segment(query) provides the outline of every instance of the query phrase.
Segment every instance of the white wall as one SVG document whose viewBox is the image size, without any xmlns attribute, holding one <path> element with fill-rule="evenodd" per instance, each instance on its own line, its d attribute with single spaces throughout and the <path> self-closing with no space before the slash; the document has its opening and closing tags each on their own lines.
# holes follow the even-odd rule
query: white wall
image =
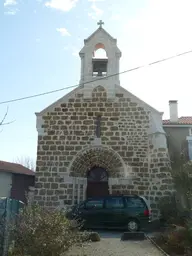
<svg viewBox="0 0 192 256">
<path fill-rule="evenodd" d="M 12 181 L 12 174 L 10 173 L 0 172 L 0 197 L 8 197 L 10 196 L 10 192 Z"/>
</svg>

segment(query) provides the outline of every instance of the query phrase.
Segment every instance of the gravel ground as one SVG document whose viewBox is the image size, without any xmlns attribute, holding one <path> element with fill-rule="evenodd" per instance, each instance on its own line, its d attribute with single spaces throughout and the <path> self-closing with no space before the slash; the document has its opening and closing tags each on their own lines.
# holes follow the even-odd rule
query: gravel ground
<svg viewBox="0 0 192 256">
<path fill-rule="evenodd" d="M 115 238 L 107 237 L 103 238 L 102 237 L 100 242 L 95 242 L 87 244 L 82 248 L 74 248 L 66 255 L 69 256 L 121 256 L 163 256 L 163 254 L 155 247 L 151 243 L 149 240 L 139 241 L 120 241 L 120 239 L 116 237 Z"/>
</svg>

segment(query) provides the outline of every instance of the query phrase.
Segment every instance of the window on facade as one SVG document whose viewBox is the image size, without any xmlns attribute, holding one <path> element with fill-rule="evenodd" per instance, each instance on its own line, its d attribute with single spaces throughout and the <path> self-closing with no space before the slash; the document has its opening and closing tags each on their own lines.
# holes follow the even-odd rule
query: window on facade
<svg viewBox="0 0 192 256">
<path fill-rule="evenodd" d="M 87 210 L 88 209 L 93 209 L 91 208 L 98 209 L 102 209 L 103 207 L 103 200 L 101 199 L 102 200 L 98 199 L 100 200 L 91 200 L 87 201 L 85 206 Z"/>
<path fill-rule="evenodd" d="M 105 207 L 109 209 L 121 208 L 125 208 L 124 207 L 123 199 L 121 198 L 116 197 L 112 198 L 106 199 L 105 203 Z"/>
<path fill-rule="evenodd" d="M 130 197 L 126 198 L 127 207 L 132 208 L 144 208 L 145 206 L 144 201 L 143 203 L 142 199 L 138 198 L 128 198 Z"/>
</svg>

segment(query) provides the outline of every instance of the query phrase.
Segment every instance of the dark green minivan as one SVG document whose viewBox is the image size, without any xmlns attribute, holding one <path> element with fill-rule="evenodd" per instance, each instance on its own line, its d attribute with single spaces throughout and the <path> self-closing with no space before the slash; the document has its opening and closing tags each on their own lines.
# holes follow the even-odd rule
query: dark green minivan
<svg viewBox="0 0 192 256">
<path fill-rule="evenodd" d="M 82 220 L 84 224 L 84 228 L 122 228 L 127 230 L 133 232 L 140 230 L 145 230 L 148 226 L 151 221 L 151 209 L 147 201 L 144 197 L 138 196 L 127 196 L 123 195 L 119 196 L 112 196 L 90 198 L 84 201 L 79 204 L 72 207 L 66 214 L 67 218 L 72 219 L 76 218 Z"/>
</svg>

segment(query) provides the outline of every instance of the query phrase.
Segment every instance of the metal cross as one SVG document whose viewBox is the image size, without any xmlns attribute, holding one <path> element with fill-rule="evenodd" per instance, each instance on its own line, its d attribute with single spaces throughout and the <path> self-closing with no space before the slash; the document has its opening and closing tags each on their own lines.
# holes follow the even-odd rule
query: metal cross
<svg viewBox="0 0 192 256">
<path fill-rule="evenodd" d="M 103 24 L 104 26 L 104 22 L 101 20 L 97 23 L 97 26 L 98 24 L 101 29 Z"/>
</svg>

